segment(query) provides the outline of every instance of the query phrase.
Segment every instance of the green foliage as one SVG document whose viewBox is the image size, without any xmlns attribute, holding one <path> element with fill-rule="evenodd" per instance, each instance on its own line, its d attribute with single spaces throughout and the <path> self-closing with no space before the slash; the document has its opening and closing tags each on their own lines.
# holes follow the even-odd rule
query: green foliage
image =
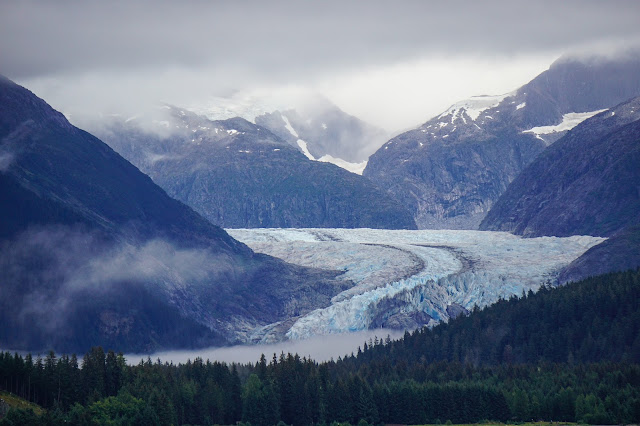
<svg viewBox="0 0 640 426">
<path fill-rule="evenodd" d="M 142 418 L 142 413 L 145 407 L 144 401 L 134 397 L 129 393 L 125 391 L 114 397 L 109 397 L 95 402 L 88 407 L 92 419 L 100 424 L 135 424 L 135 422 Z"/>
<path fill-rule="evenodd" d="M 561 289 L 545 289 L 538 295 L 529 294 L 518 300 L 503 301 L 496 306 L 430 330 L 407 333 L 401 341 L 374 339 L 358 355 L 320 364 L 293 354 L 274 356 L 269 363 L 264 355 L 256 364 L 242 365 L 196 360 L 177 365 L 142 360 L 135 366 L 127 365 L 122 355 L 94 347 L 84 356 L 81 369 L 76 358 L 51 352 L 44 358 L 0 352 L 0 388 L 16 393 L 6 397 L 36 402 L 48 410 L 44 413 L 12 407 L 0 425 L 29 424 L 204 424 L 288 425 L 327 424 L 335 425 L 396 424 L 452 424 L 540 420 L 602 424 L 624 424 L 640 422 L 640 369 L 635 353 L 638 343 L 639 271 L 599 277 Z M 539 343 L 555 339 L 549 323 L 554 322 L 559 332 L 573 335 L 566 351 L 559 346 L 548 352 Z M 470 361 L 463 345 L 475 345 L 476 355 L 486 352 L 496 355 L 495 362 L 462 362 L 457 356 Z M 606 344 L 618 346 L 599 353 L 604 362 L 584 363 L 594 357 L 573 349 L 585 345 L 594 351 Z M 438 359 L 427 343 L 459 351 L 455 358 Z M 517 362 L 522 355 L 521 341 L 538 354 L 526 363 Z M 572 355 L 563 362 L 552 362 L 547 358 L 564 351 Z M 499 333 L 496 317 L 503 314 L 510 328 Z M 493 341 L 493 349 L 482 340 L 491 333 L 503 336 Z"/>
<path fill-rule="evenodd" d="M 31 409 L 26 409 L 14 408 L 9 410 L 7 414 L 0 422 L 0 426 L 7 426 L 30 425 L 37 425 L 42 424 L 39 416 Z"/>
<path fill-rule="evenodd" d="M 243 409 L 242 420 L 256 426 L 266 426 L 276 424 L 279 419 L 279 415 L 277 397 L 271 382 L 263 383 L 256 374 L 251 374 L 246 384 L 243 395 Z"/>
</svg>

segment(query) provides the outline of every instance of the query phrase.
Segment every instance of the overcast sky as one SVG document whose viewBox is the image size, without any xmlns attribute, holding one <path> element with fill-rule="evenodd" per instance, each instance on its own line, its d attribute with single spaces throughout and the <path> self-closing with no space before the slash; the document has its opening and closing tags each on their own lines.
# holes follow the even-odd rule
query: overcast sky
<svg viewBox="0 0 640 426">
<path fill-rule="evenodd" d="M 229 96 L 238 92 L 278 93 L 297 89 L 320 91 L 346 111 L 391 131 L 418 125 L 459 99 L 480 94 L 498 94 L 513 90 L 547 68 L 554 59 L 567 52 L 606 51 L 640 43 L 640 0 L 436 1 L 249 1 L 20 1 L 0 0 L 0 73 L 30 88 L 54 107 L 73 114 L 80 111 L 134 113 L 152 102 L 164 101 L 182 105 L 204 102 L 212 96 Z"/>
</svg>

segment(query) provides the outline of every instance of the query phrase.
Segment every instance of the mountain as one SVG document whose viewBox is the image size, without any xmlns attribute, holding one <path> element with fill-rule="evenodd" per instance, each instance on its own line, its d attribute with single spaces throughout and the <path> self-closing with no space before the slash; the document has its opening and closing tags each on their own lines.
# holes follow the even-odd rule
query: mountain
<svg viewBox="0 0 640 426">
<path fill-rule="evenodd" d="M 204 104 L 189 106 L 187 109 L 214 121 L 240 117 L 266 128 L 279 137 L 298 149 L 312 160 L 331 163 L 357 174 L 361 174 L 370 155 L 388 139 L 388 135 L 385 131 L 346 113 L 326 98 L 314 93 L 279 94 L 261 95 L 241 92 L 225 98 L 221 97 L 212 98 Z"/>
<path fill-rule="evenodd" d="M 172 107 L 165 107 L 165 120 L 156 120 L 156 126 L 165 127 L 167 132 L 163 134 L 146 129 L 154 125 L 141 119 L 115 121 L 97 133 L 110 145 L 146 173 L 172 196 L 186 203 L 216 225 L 233 228 L 270 227 L 329 227 L 415 229 L 415 224 L 408 210 L 366 179 L 331 164 L 309 160 L 300 151 L 266 129 L 240 118 L 214 121 L 187 111 Z"/>
<path fill-rule="evenodd" d="M 419 228 L 476 228 L 494 203 L 506 189 L 511 181 L 548 146 L 581 121 L 601 111 L 640 94 L 640 54 L 633 52 L 617 58 L 560 58 L 546 71 L 514 92 L 499 96 L 481 96 L 457 103 L 441 114 L 416 129 L 404 133 L 392 139 L 371 156 L 363 174 L 380 187 L 385 189 L 410 208 Z"/>
<path fill-rule="evenodd" d="M 149 351 L 161 348 L 192 347 L 241 341 L 253 329 L 327 305 L 331 297 L 349 286 L 348 282 L 332 279 L 337 273 L 294 266 L 264 255 L 256 254 L 182 203 L 171 198 L 149 178 L 94 136 L 71 125 L 63 116 L 29 91 L 2 77 L 0 81 L 0 267 L 3 272 L 0 278 L 0 346 L 15 349 L 79 351 L 94 345 L 107 345 L 121 351 Z"/>
<path fill-rule="evenodd" d="M 301 149 L 309 159 L 332 163 L 361 175 L 370 155 L 388 139 L 386 132 L 344 112 L 324 98 L 320 98 L 311 106 L 263 114 L 255 118 L 255 123 L 265 127 L 284 140 Z"/>
<path fill-rule="evenodd" d="M 559 280 L 564 282 L 613 271 L 623 270 L 640 266 L 640 232 L 640 133 L 640 98 L 635 98 L 585 121 L 549 147 L 515 179 L 489 212 L 481 225 L 481 229 L 507 231 L 526 236 L 542 236 L 595 235 L 612 237 L 600 246 L 591 249 L 563 270 Z"/>
<path fill-rule="evenodd" d="M 495 204 L 481 225 L 481 229 L 506 231 L 526 236 L 550 236 L 587 235 L 610 236 L 632 224 L 640 223 L 640 113 L 640 98 L 636 98 L 586 120 L 548 148 L 518 176 Z"/>
<path fill-rule="evenodd" d="M 558 279 L 560 283 L 565 283 L 603 274 L 609 272 L 624 271 L 640 267 L 640 225 L 635 225 L 622 230 L 599 245 L 590 249 L 577 259 L 561 270 Z"/>
</svg>

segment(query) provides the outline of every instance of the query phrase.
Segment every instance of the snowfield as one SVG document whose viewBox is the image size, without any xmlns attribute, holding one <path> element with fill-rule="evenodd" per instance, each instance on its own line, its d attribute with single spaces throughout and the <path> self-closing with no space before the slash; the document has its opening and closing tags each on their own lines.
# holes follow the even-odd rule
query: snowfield
<svg viewBox="0 0 640 426">
<path fill-rule="evenodd" d="M 563 121 L 556 125 L 534 127 L 528 130 L 523 131 L 523 133 L 533 133 L 536 137 L 540 138 L 540 135 L 544 135 L 571 130 L 579 124 L 589 118 L 606 110 L 607 109 L 603 109 L 594 111 L 579 113 L 568 113 L 563 115 Z"/>
<path fill-rule="evenodd" d="M 603 238 L 589 236 L 524 238 L 501 232 L 446 230 L 421 230 L 417 231 L 357 229 L 227 229 L 230 235 L 246 244 L 255 251 L 278 257 L 288 262 L 304 266 L 343 271 L 340 278 L 353 282 L 354 286 L 333 297 L 331 305 L 308 313 L 296 319 L 282 337 L 267 332 L 274 327 L 266 327 L 252 337 L 252 341 L 265 343 L 284 338 L 293 339 L 305 339 L 314 336 L 357 331 L 376 328 L 413 328 L 425 324 L 432 325 L 448 319 L 462 308 L 470 311 L 474 306 L 483 307 L 503 298 L 521 295 L 523 291 L 536 291 L 546 282 L 553 283 L 556 273 L 590 248 L 602 242 Z"/>
</svg>

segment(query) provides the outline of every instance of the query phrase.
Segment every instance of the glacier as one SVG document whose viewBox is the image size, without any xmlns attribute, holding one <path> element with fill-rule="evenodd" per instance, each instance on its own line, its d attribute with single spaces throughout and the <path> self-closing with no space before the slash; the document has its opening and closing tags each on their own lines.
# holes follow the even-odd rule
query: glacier
<svg viewBox="0 0 640 426">
<path fill-rule="evenodd" d="M 536 291 L 546 283 L 553 284 L 558 271 L 592 247 L 602 242 L 604 238 L 587 236 L 524 238 L 503 232 L 447 230 L 419 230 L 323 229 L 227 229 L 228 233 L 254 250 L 303 266 L 342 271 L 340 278 L 354 283 L 352 287 L 334 296 L 329 306 L 318 308 L 284 324 L 273 324 L 254 331 L 251 342 L 268 343 L 285 339 L 296 340 L 319 336 L 386 327 L 396 328 L 426 325 L 431 326 L 450 319 L 450 307 L 455 306 L 470 310 L 477 306 L 481 308 L 499 300 L 521 295 L 529 290 Z"/>
</svg>

